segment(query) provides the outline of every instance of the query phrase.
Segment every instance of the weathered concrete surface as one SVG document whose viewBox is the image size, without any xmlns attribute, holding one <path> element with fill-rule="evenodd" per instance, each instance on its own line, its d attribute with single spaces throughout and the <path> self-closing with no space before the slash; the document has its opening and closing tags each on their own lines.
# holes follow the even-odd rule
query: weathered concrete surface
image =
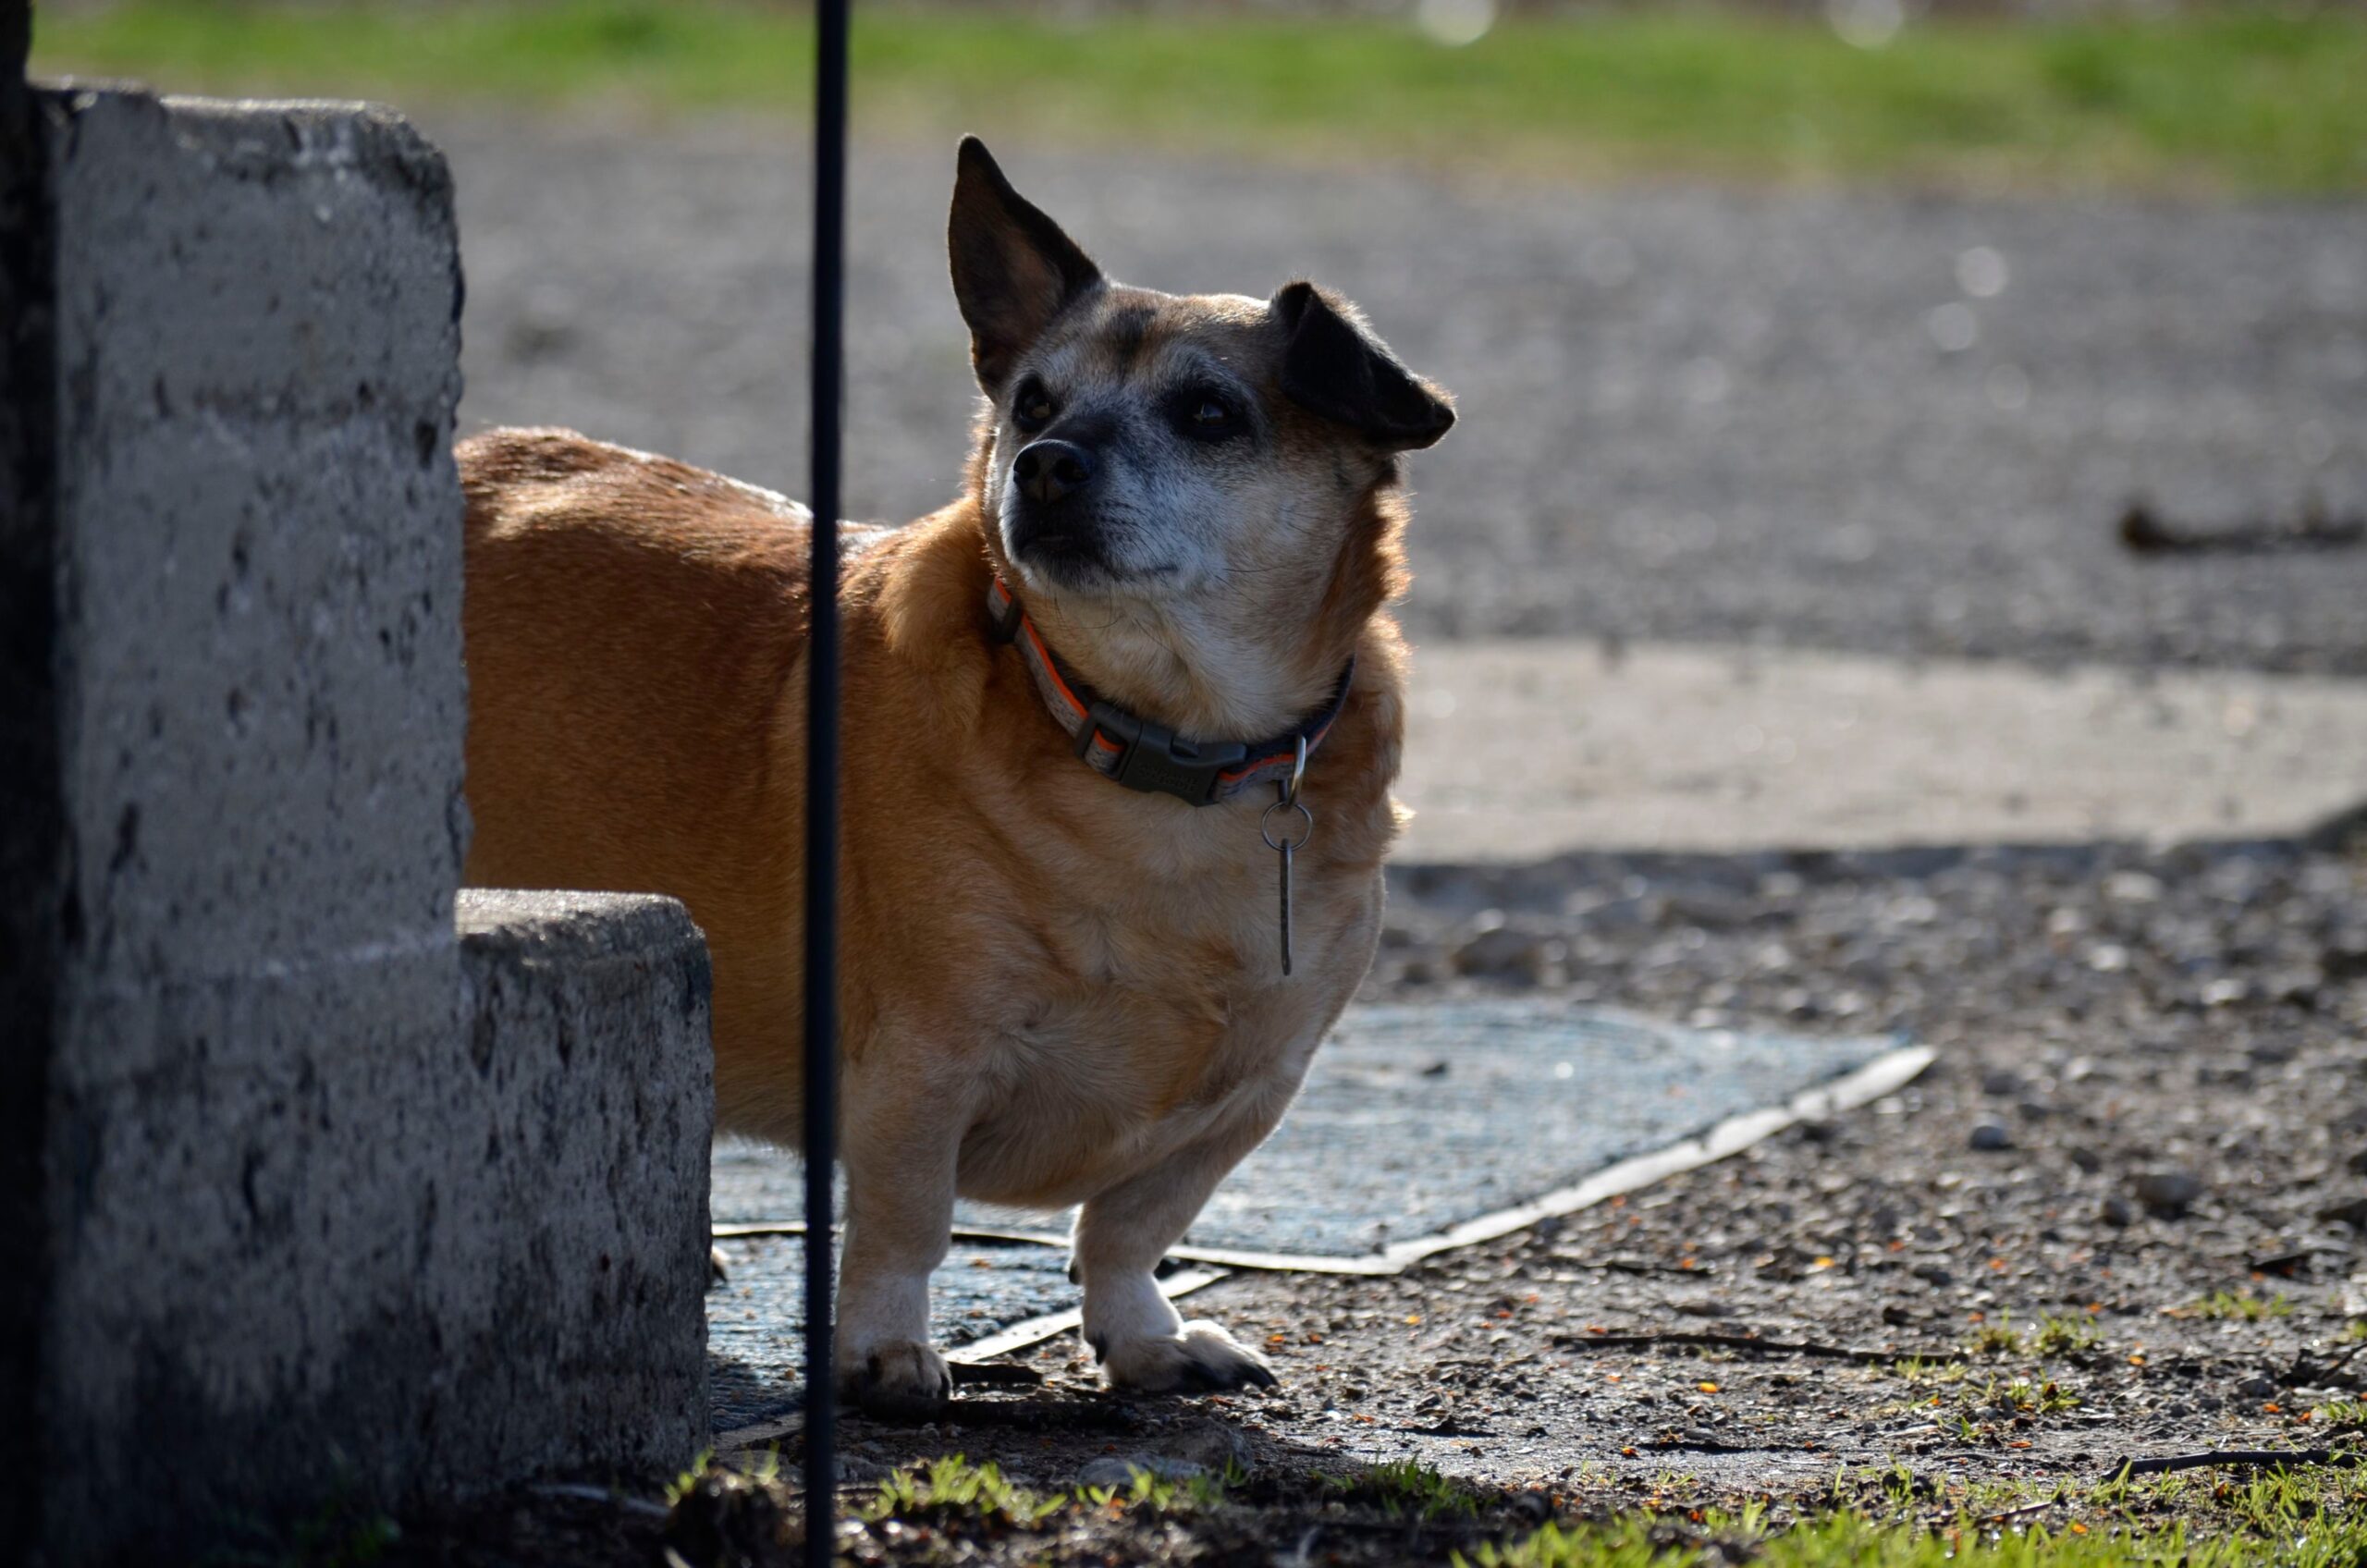
<svg viewBox="0 0 2367 1568">
<path fill-rule="evenodd" d="M 451 459 L 460 290 L 448 178 L 435 151 L 392 116 L 329 105 L 209 105 L 76 90 L 36 95 L 38 300 L 52 428 L 18 427 L 1 588 L 32 608 L 39 646 L 9 631 L 8 755 L 33 811 L 6 828 L 12 1023 L 6 1085 L 33 1161 L 7 1170 L 6 1438 L 38 1456 L 0 1480 L 11 1561 L 183 1560 L 238 1517 L 313 1509 L 331 1491 L 382 1503 L 546 1471 L 607 1472 L 680 1463 L 703 1432 L 705 1162 L 711 1110 L 704 946 L 678 907 L 643 900 L 472 904 L 464 941 L 454 911 L 468 825 L 461 792 L 460 501 Z"/>
<path fill-rule="evenodd" d="M 448 1216 L 448 1133 L 472 1095 L 451 903 L 463 846 L 457 482 L 444 447 L 457 401 L 458 281 L 448 183 L 435 153 L 397 119 L 319 106 L 240 109 L 71 90 L 41 98 L 55 251 L 56 680 L 66 888 L 45 1119 L 44 1236 L 50 1262 L 42 1359 L 47 1550 L 65 1561 L 209 1528 L 227 1511 L 297 1504 L 341 1478 L 374 1491 L 400 1486 L 423 1454 L 376 1434 L 437 1428 L 427 1382 L 449 1320 L 422 1285 Z"/>
<path fill-rule="evenodd" d="M 1643 644 L 1609 656 L 1591 641 L 1429 643 L 1417 648 L 1403 798 L 1417 813 L 1397 858 L 1402 863 L 1528 862 L 1573 850 L 1737 851 L 2269 837 L 2301 833 L 2367 799 L 2367 682 L 2233 672 L 2047 671 L 2000 662 L 1895 662 L 1851 655 Z"/>
<path fill-rule="evenodd" d="M 239 107 L 72 92 L 52 101 L 60 360 L 61 514 L 66 525 L 63 651 L 77 696 L 69 743 L 75 837 L 103 851 L 80 861 L 78 894 L 92 925 L 84 956 L 110 978 L 235 970 L 262 949 L 286 963 L 446 939 L 462 838 L 458 499 L 448 438 L 458 397 L 458 245 L 442 158 L 403 122 L 380 113 L 315 105 Z"/>
<path fill-rule="evenodd" d="M 459 924 L 472 1015 L 469 1053 L 488 1096 L 472 1112 L 484 1127 L 484 1185 L 445 1230 L 484 1252 L 438 1272 L 474 1282 L 473 1320 L 466 1364 L 452 1369 L 463 1428 L 480 1459 L 445 1467 L 462 1479 L 472 1463 L 516 1474 L 563 1469 L 632 1474 L 678 1464 L 705 1442 L 709 1402 L 705 1305 L 709 1242 L 708 1161 L 713 1116 L 709 962 L 704 939 L 679 901 L 654 896 L 472 890 L 460 893 Z"/>
</svg>

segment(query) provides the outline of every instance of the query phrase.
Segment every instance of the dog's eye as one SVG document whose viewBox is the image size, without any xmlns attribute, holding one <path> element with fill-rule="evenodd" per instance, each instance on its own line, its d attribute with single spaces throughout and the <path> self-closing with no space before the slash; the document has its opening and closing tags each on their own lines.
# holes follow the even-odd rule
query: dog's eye
<svg viewBox="0 0 2367 1568">
<path fill-rule="evenodd" d="M 1052 419 L 1057 411 L 1057 405 L 1040 383 L 1031 380 L 1022 386 L 1012 401 L 1012 413 L 1015 423 L 1024 430 L 1031 433 L 1041 428 Z"/>
<path fill-rule="evenodd" d="M 1240 412 L 1229 399 L 1213 392 L 1195 392 L 1178 399 L 1176 407 L 1184 433 L 1199 439 L 1221 439 L 1236 433 L 1241 423 Z"/>
</svg>

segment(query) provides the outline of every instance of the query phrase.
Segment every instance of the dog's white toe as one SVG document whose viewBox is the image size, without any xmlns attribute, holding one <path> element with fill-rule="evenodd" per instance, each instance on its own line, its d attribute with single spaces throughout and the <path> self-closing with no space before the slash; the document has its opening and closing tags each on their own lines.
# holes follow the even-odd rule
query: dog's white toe
<svg viewBox="0 0 2367 1568">
<path fill-rule="evenodd" d="M 865 1414 L 884 1419 L 903 1421 L 929 1419 L 941 1413 L 951 1394 L 951 1381 L 947 1363 L 938 1352 L 924 1343 L 905 1341 L 880 1344 L 857 1361 L 838 1369 L 840 1394 L 852 1399 Z"/>
<path fill-rule="evenodd" d="M 1103 1355 L 1103 1373 L 1111 1386 L 1135 1392 L 1214 1392 L 1251 1386 L 1275 1387 L 1276 1377 L 1263 1357 L 1237 1342 L 1222 1327 L 1204 1319 L 1184 1323 L 1175 1335 L 1136 1338 L 1113 1343 Z"/>
</svg>

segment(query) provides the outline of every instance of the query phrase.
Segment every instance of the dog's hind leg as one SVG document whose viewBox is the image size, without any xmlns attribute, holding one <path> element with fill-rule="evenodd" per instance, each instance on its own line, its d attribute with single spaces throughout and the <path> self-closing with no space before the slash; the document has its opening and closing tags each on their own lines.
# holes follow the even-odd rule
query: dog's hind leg
<svg viewBox="0 0 2367 1568">
<path fill-rule="evenodd" d="M 1169 1246 L 1180 1239 L 1220 1181 L 1265 1133 L 1262 1126 L 1192 1145 L 1159 1165 L 1085 1202 L 1073 1234 L 1076 1270 L 1084 1288 L 1083 1329 L 1112 1386 L 1146 1392 L 1224 1390 L 1249 1385 L 1272 1386 L 1276 1380 L 1266 1362 L 1212 1321 L 1185 1321 L 1157 1287 L 1155 1270 Z"/>
</svg>

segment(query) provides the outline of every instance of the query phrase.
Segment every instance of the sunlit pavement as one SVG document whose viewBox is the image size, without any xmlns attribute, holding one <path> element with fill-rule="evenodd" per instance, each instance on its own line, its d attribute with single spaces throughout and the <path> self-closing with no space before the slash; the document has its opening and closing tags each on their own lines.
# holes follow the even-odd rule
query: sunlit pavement
<svg viewBox="0 0 2367 1568">
<path fill-rule="evenodd" d="M 1693 852 L 2266 839 L 2302 835 L 2367 801 L 2367 682 L 2228 671 L 2046 670 L 2001 661 L 1892 660 L 1808 652 L 1658 644 L 1607 650 L 1599 643 L 1550 640 L 1435 643 L 1417 650 L 1403 798 L 1417 813 L 1397 858 L 1411 863 L 1526 862 L 1578 850 L 1653 850 Z"/>
</svg>

